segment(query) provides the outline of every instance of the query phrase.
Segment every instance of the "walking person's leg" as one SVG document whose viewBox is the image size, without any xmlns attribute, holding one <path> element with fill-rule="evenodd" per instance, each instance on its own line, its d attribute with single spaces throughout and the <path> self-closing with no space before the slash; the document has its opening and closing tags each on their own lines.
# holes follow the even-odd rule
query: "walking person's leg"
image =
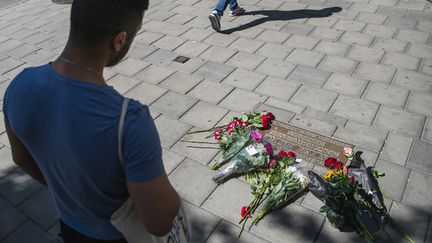
<svg viewBox="0 0 432 243">
<path fill-rule="evenodd" d="M 221 16 L 223 16 L 223 13 L 228 6 L 229 6 L 230 10 L 230 16 L 236 16 L 240 15 L 245 12 L 245 9 L 241 6 L 238 5 L 237 0 L 218 0 L 218 1 L 214 9 L 209 15 L 209 19 L 211 23 L 213 29 L 219 32 L 221 28 L 220 21 Z"/>
</svg>

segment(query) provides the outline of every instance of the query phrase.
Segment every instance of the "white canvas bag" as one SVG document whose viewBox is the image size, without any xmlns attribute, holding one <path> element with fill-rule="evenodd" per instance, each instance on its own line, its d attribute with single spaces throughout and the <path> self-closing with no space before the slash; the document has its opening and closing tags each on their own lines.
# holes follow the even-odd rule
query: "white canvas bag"
<svg viewBox="0 0 432 243">
<path fill-rule="evenodd" d="M 182 205 L 180 205 L 180 210 L 177 216 L 175 217 L 171 231 L 167 235 L 160 237 L 155 236 L 148 232 L 141 220 L 137 210 L 130 197 L 129 197 L 123 205 L 119 209 L 115 211 L 111 217 L 111 222 L 116 229 L 121 232 L 128 243 L 187 243 L 190 239 L 190 228 Z M 123 169 L 124 167 L 124 160 L 122 152 L 122 144 L 121 144 L 123 132 L 124 121 L 129 99 L 125 97 L 122 108 L 119 125 L 118 138 L 118 155 Z"/>
</svg>

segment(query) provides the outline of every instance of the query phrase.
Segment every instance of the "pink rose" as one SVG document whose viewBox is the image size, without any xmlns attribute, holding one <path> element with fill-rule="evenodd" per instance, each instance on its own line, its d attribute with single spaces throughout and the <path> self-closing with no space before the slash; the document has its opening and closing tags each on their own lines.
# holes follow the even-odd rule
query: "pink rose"
<svg viewBox="0 0 432 243">
<path fill-rule="evenodd" d="M 352 155 L 353 151 L 353 149 L 349 147 L 344 147 L 344 150 L 343 148 L 345 156 L 350 157 Z"/>
</svg>

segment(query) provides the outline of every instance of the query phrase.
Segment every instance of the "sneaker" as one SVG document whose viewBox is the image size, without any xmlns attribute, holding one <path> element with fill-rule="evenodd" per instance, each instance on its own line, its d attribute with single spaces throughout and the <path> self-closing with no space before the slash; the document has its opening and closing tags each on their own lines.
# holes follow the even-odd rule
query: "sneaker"
<svg viewBox="0 0 432 243">
<path fill-rule="evenodd" d="M 231 13 L 229 15 L 232 17 L 241 15 L 246 11 L 244 7 L 243 6 L 239 6 L 234 10 L 229 12 Z"/>
<path fill-rule="evenodd" d="M 211 23 L 212 27 L 215 31 L 220 31 L 221 28 L 220 21 L 221 16 L 215 11 L 211 12 L 213 13 L 210 13 L 208 17 Z"/>
</svg>

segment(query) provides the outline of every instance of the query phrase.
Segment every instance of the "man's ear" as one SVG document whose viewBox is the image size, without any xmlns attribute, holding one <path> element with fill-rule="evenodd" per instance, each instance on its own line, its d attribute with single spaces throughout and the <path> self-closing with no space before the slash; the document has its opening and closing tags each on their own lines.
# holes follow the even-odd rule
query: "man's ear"
<svg viewBox="0 0 432 243">
<path fill-rule="evenodd" d="M 127 33 L 124 31 L 123 31 L 116 34 L 113 40 L 113 47 L 116 52 L 119 52 L 126 43 L 127 39 Z"/>
</svg>

